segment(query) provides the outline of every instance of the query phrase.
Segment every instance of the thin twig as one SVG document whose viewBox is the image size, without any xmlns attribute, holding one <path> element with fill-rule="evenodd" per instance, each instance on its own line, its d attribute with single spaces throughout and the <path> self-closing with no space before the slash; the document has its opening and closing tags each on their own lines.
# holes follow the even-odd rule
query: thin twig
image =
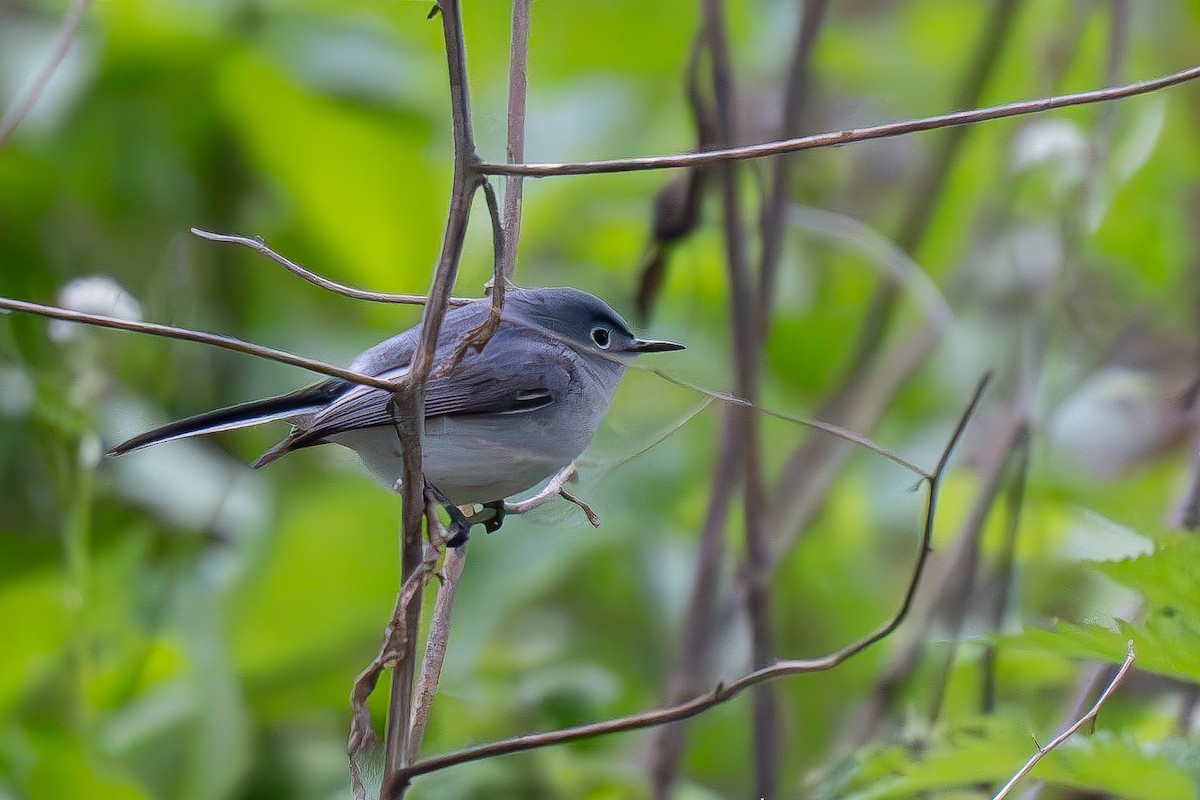
<svg viewBox="0 0 1200 800">
<path fill-rule="evenodd" d="M 1001 630 L 1008 608 L 1015 570 L 1016 554 L 1030 463 L 1030 435 L 1027 427 L 1017 444 L 1017 451 L 1014 455 L 1014 471 L 1006 494 L 1005 511 L 1004 540 L 996 570 L 998 589 L 991 608 L 990 630 L 998 634 Z M 997 676 L 997 645 L 994 640 L 988 642 L 981 660 L 983 678 L 980 706 L 983 714 L 992 714 L 995 708 Z"/>
<path fill-rule="evenodd" d="M 932 697 L 928 718 L 931 729 L 938 722 L 948 687 L 980 566 L 982 543 L 986 521 L 1005 490 L 1016 478 L 1011 475 L 1014 462 L 1019 466 L 1026 456 L 1029 432 L 1027 415 L 1022 414 L 1013 422 L 1014 426 L 995 450 L 1003 457 L 982 470 L 983 478 L 979 491 L 967 514 L 953 554 L 947 561 L 942 583 L 938 587 L 938 597 L 931 607 L 926 622 L 931 624 L 935 615 L 943 617 L 948 640 L 940 672 L 930 686 Z M 1014 543 L 1020 517 L 1013 515 L 1010 519 Z"/>
<path fill-rule="evenodd" d="M 624 717 L 548 732 L 519 736 L 416 762 L 401 769 L 394 780 L 406 782 L 413 777 L 438 771 L 461 764 L 506 754 L 530 750 L 621 732 L 649 728 L 689 718 L 731 699 L 752 686 L 789 675 L 832 669 L 892 634 L 909 613 L 929 556 L 939 491 L 951 457 L 976 409 L 990 378 L 986 375 L 980 382 L 933 470 L 928 473 L 928 493 L 919 545 L 910 580 L 899 607 L 892 617 L 874 632 L 822 658 L 779 661 L 766 668 L 755 670 L 728 684 L 720 684 L 711 691 L 685 702 Z"/>
<path fill-rule="evenodd" d="M 1135 661 L 1134 641 L 1129 640 L 1127 646 L 1127 656 L 1113 678 L 1100 695 L 1091 709 L 1065 730 L 1044 746 L 1039 746 L 1036 752 L 1006 784 L 993 796 L 992 800 L 1003 800 L 1017 783 L 1048 753 L 1059 746 L 1084 726 L 1096 719 L 1102 706 L 1116 690 Z"/>
<path fill-rule="evenodd" d="M 583 511 L 589 523 L 594 528 L 599 528 L 601 524 L 600 518 L 590 506 L 583 500 L 570 493 L 564 488 L 559 488 L 559 495 L 565 500 L 575 505 Z"/>
<path fill-rule="evenodd" d="M 1114 87 L 1035 99 L 841 131 L 824 133 L 778 141 L 693 153 L 581 162 L 559 162 L 512 164 L 482 161 L 476 166 L 479 174 L 539 177 L 626 172 L 678 168 L 774 156 L 806 150 L 842 145 L 1006 118 L 1040 113 L 1068 107 L 1122 99 L 1171 87 L 1200 77 L 1200 66 L 1193 66 L 1164 76 Z"/>
<path fill-rule="evenodd" d="M 428 298 L 422 295 L 384 293 L 361 289 L 337 282 L 313 272 L 282 255 L 268 246 L 261 237 L 248 237 L 236 234 L 220 234 L 193 227 L 189 230 L 198 237 L 215 242 L 235 244 L 248 248 L 270 259 L 291 273 L 317 286 L 330 292 L 355 299 L 392 304 L 415 304 L 424 305 Z M 449 305 L 464 305 L 475 301 L 471 298 L 450 297 L 448 301 Z"/>
<path fill-rule="evenodd" d="M 996 442 L 984 452 L 987 462 L 979 467 L 980 487 L 963 521 L 952 550 L 925 588 L 934 592 L 919 615 L 915 627 L 911 627 L 899 645 L 895 647 L 885 667 L 851 722 L 844 737 L 847 747 L 861 747 L 878 729 L 878 722 L 892 702 L 895 693 L 915 668 L 934 621 L 941 614 L 951 612 L 965 605 L 984 524 L 1003 484 L 1004 470 L 1020 440 L 1027 421 L 1026 415 L 1018 411 L 1010 415 Z"/>
<path fill-rule="evenodd" d="M 850 444 L 866 449 L 925 479 L 932 477 L 926 470 L 892 451 L 876 443 L 867 437 L 843 426 L 773 410 L 754 403 L 744 398 L 725 392 L 711 390 L 680 378 L 671 375 L 657 368 L 634 363 L 630 368 L 647 371 L 675 385 L 694 391 L 719 402 L 750 409 L 759 414 L 827 433 Z"/>
<path fill-rule="evenodd" d="M 285 351 L 223 335 L 204 332 L 163 324 L 128 320 L 76 311 L 19 300 L 0 297 L 0 310 L 15 311 L 95 326 L 199 343 L 305 369 L 312 372 L 387 391 L 396 391 L 403 383 L 356 372 Z"/>
<path fill-rule="evenodd" d="M 447 549 L 442 565 L 441 582 L 435 601 L 413 705 L 408 744 L 408 762 L 413 762 L 418 758 L 421 744 L 432 708 L 449 639 L 451 617 L 456 590 L 465 565 L 466 545 Z"/>
<path fill-rule="evenodd" d="M 1118 670 L 1109 663 L 1091 663 L 1085 664 L 1073 682 L 1070 700 L 1060 715 L 1059 728 L 1064 729 L 1075 721 L 1086 709 L 1091 698 L 1102 691 Z M 1137 597 L 1122 602 L 1111 612 L 1114 619 L 1137 620 L 1144 611 L 1144 599 Z M 1035 780 L 1021 796 L 1021 800 L 1039 800 L 1047 786 L 1043 781 Z"/>
<path fill-rule="evenodd" d="M 521 219 L 522 176 L 506 177 L 503 213 L 499 208 L 495 192 L 487 176 L 480 175 L 480 179 L 492 223 L 495 250 L 493 272 L 488 288 L 492 301 L 489 315 L 483 322 L 463 335 L 462 339 L 443 369 L 448 372 L 456 367 L 470 348 L 481 353 L 500 325 L 505 297 L 515 266 Z M 509 162 L 521 161 L 524 153 L 528 42 L 529 30 L 529 0 L 513 0 L 510 47 L 508 117 L 506 154 Z"/>
<path fill-rule="evenodd" d="M 68 52 L 77 34 L 80 23 L 90 4 L 90 0 L 72 0 L 61 25 L 49 58 L 36 75 L 24 93 L 18 97 L 0 118 L 0 147 L 3 147 L 27 115 L 35 106 Z"/>
<path fill-rule="evenodd" d="M 522 501 L 512 502 L 504 501 L 504 512 L 511 514 L 522 514 L 527 513 L 560 497 L 576 505 L 582 509 L 593 527 L 599 527 L 599 519 L 587 504 L 566 492 L 564 488 L 567 483 L 575 478 L 577 473 L 576 464 L 573 462 L 553 476 L 544 488 L 535 495 Z"/>
</svg>

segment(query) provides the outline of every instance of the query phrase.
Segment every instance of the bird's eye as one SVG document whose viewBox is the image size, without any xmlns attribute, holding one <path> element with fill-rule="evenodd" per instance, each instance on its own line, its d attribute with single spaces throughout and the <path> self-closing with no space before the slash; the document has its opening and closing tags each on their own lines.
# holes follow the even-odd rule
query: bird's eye
<svg viewBox="0 0 1200 800">
<path fill-rule="evenodd" d="M 596 327 L 591 332 L 592 339 L 596 345 L 602 349 L 608 349 L 610 345 L 611 339 L 609 330 L 604 327 Z"/>
</svg>

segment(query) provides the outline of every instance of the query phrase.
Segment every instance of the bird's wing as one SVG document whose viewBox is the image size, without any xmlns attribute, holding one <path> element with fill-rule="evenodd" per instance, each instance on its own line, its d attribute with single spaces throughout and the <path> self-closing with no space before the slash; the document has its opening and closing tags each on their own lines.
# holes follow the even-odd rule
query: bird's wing
<svg viewBox="0 0 1200 800">
<path fill-rule="evenodd" d="M 447 355 L 440 347 L 431 377 L 426 386 L 426 418 L 454 415 L 519 414 L 545 406 L 566 393 L 572 378 L 572 360 L 565 349 L 555 343 L 502 329 L 480 354 L 468 353 L 450 374 L 438 374 L 438 366 Z M 392 424 L 394 417 L 390 393 L 371 387 L 357 385 L 333 401 L 295 433 L 291 448 L 315 444 L 341 431 Z M 511 358 L 513 345 L 523 345 L 524 357 L 518 360 Z M 380 375 L 385 378 L 400 378 L 406 368 Z"/>
</svg>

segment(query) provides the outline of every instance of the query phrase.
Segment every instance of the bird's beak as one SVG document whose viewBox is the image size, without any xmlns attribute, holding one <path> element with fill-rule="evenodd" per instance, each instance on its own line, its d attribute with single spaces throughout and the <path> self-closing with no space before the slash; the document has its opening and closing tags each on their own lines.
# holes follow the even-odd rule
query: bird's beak
<svg viewBox="0 0 1200 800">
<path fill-rule="evenodd" d="M 645 340 L 637 339 L 629 349 L 630 351 L 638 354 L 676 351 L 685 349 L 684 345 L 667 341 L 653 340 Z"/>
</svg>

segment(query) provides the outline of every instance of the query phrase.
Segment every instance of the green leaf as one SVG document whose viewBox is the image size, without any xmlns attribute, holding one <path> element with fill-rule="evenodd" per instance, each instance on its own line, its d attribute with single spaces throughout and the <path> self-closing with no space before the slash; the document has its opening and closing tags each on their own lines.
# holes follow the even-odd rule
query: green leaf
<svg viewBox="0 0 1200 800">
<path fill-rule="evenodd" d="M 436 253 L 442 210 L 428 200 L 443 195 L 434 184 L 425 154 L 429 142 L 423 126 L 379 116 L 303 90 L 272 64 L 251 52 L 238 52 L 226 59 L 220 79 L 219 96 L 231 127 L 259 169 L 276 180 L 283 196 L 296 206 L 297 225 L 328 251 L 328 262 L 319 268 L 324 274 L 378 288 L 397 287 L 405 275 L 413 279 L 407 290 L 422 291 Z"/>
<path fill-rule="evenodd" d="M 1200 585 L 1200 542 L 1191 536 L 1161 538 L 1153 553 L 1117 561 L 1093 563 L 1094 569 L 1119 583 L 1143 594 L 1146 604 L 1142 620 L 1136 623 L 1116 619 L 1111 627 L 1095 624 L 1080 625 L 1062 621 L 1051 631 L 1031 630 L 1005 640 L 1011 644 L 1043 650 L 1077 658 L 1097 658 L 1118 664 L 1125 659 L 1127 640 L 1135 641 L 1137 669 L 1193 681 L 1200 680 L 1200 595 L 1195 588 Z"/>
<path fill-rule="evenodd" d="M 923 792 L 981 785 L 998 788 L 1020 769 L 1037 749 L 1038 736 L 1015 721 L 992 718 L 954 727 L 944 733 L 920 761 L 905 756 L 898 747 L 870 755 L 859 770 L 864 775 L 872 775 L 868 786 L 846 797 L 855 800 L 880 800 L 911 797 Z M 1195 786 L 1187 773 L 1151 745 L 1143 745 L 1126 736 L 1101 731 L 1089 736 L 1075 736 L 1050 752 L 1034 767 L 1029 780 L 1039 779 L 1082 790 L 1092 790 L 1132 800 L 1189 800 L 1194 797 Z M 885 775 L 879 775 L 879 765 L 885 765 Z"/>
</svg>

